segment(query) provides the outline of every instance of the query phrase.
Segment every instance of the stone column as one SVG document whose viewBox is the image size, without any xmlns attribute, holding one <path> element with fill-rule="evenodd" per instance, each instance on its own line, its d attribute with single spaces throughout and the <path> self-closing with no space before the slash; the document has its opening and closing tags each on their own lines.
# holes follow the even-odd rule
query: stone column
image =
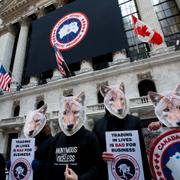
<svg viewBox="0 0 180 180">
<path fill-rule="evenodd" d="M 119 63 L 129 62 L 130 59 L 128 58 L 127 57 L 125 49 L 122 50 L 118 51 L 117 51 L 113 53 L 113 62 L 110 63 L 110 65 L 121 64 Z"/>
<path fill-rule="evenodd" d="M 152 2 L 153 1 L 141 0 L 136 0 L 136 1 L 138 8 L 140 14 L 142 18 L 142 21 L 147 24 L 154 29 L 156 29 L 163 37 L 164 39 L 164 36 L 159 22 L 154 8 Z M 158 48 L 159 50 L 159 48 L 163 48 L 163 49 L 167 47 L 165 42 L 164 41 L 161 45 L 157 46 L 152 46 L 152 50 L 154 50 Z"/>
<path fill-rule="evenodd" d="M 0 43 L 0 63 L 4 65 L 5 68 L 8 72 L 11 62 L 12 54 L 14 46 L 15 38 L 15 33 L 16 35 L 14 27 L 11 25 L 9 25 L 6 30 L 8 32 L 3 32 L 3 33 L 0 38 L 1 38 Z"/>
<path fill-rule="evenodd" d="M 4 130 L 0 129 L 0 141 L 1 139 L 0 148 L 0 153 L 4 154 L 2 153 L 4 153 L 3 149 L 4 151 L 4 144 L 5 146 L 4 142 L 5 143 L 4 139 L 5 139 L 3 136 L 3 131 Z"/>
<path fill-rule="evenodd" d="M 42 6 L 40 9 L 39 7 L 36 14 L 38 18 L 39 18 L 45 15 L 46 14 L 44 9 L 43 8 Z"/>
<path fill-rule="evenodd" d="M 90 60 L 83 60 L 81 61 L 80 70 L 81 74 L 82 72 L 93 71 L 92 61 Z"/>
<path fill-rule="evenodd" d="M 178 0 L 176 0 L 177 5 L 180 11 L 180 1 Z"/>
<path fill-rule="evenodd" d="M 23 19 L 21 22 L 21 26 L 18 41 L 16 51 L 14 63 L 13 70 L 14 79 L 12 81 L 12 88 L 16 88 L 17 84 L 20 83 L 21 85 L 22 76 L 24 65 L 25 58 L 26 52 L 27 41 L 28 37 L 29 25 L 29 21 L 27 19 Z"/>
<path fill-rule="evenodd" d="M 37 86 L 38 84 L 38 77 L 34 76 L 32 76 L 30 77 L 30 81 L 28 85 L 29 86 Z"/>
</svg>

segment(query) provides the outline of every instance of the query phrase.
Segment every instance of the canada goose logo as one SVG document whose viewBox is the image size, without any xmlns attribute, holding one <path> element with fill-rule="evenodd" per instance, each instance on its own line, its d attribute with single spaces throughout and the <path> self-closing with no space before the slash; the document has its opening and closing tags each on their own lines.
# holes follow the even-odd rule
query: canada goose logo
<svg viewBox="0 0 180 180">
<path fill-rule="evenodd" d="M 29 178 L 31 171 L 31 167 L 29 163 L 26 159 L 21 158 L 19 159 L 18 159 L 13 163 L 11 171 L 12 179 L 17 180 L 25 180 Z"/>
<path fill-rule="evenodd" d="M 112 168 L 112 173 L 115 179 L 118 180 L 136 180 L 138 179 L 140 174 L 140 170 L 139 166 L 137 162 L 132 156 L 128 155 L 118 155 L 120 156 L 116 156 L 112 163 L 111 170 Z"/>
<path fill-rule="evenodd" d="M 88 26 L 89 24 L 88 19 L 86 15 L 80 12 L 75 12 L 68 14 L 63 17 L 56 23 L 51 32 L 50 41 L 53 48 L 56 45 L 59 50 L 66 50 L 71 48 L 77 45 L 85 36 L 88 30 Z"/>
<path fill-rule="evenodd" d="M 157 137 L 152 146 L 152 150 L 150 153 L 150 165 L 155 179 L 171 179 L 178 180 L 180 176 L 180 170 L 179 172 L 180 162 L 180 130 L 178 129 L 174 129 L 164 133 Z"/>
</svg>

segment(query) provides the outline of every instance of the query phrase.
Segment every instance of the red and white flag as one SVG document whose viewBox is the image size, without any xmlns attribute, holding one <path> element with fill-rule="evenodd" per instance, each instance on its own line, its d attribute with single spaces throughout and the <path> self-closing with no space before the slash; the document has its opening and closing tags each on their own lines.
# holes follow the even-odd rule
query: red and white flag
<svg viewBox="0 0 180 180">
<path fill-rule="evenodd" d="M 10 90 L 9 86 L 8 86 L 12 79 L 9 74 L 8 74 L 2 64 L 0 67 L 0 88 L 4 90 L 5 91 L 6 91 L 10 92 Z"/>
<path fill-rule="evenodd" d="M 134 29 L 135 33 L 142 42 L 148 42 L 153 44 L 158 45 L 162 44 L 163 40 L 162 36 L 155 30 L 151 28 L 151 27 L 144 23 L 140 20 L 134 16 L 132 14 L 133 25 L 134 23 Z"/>
</svg>

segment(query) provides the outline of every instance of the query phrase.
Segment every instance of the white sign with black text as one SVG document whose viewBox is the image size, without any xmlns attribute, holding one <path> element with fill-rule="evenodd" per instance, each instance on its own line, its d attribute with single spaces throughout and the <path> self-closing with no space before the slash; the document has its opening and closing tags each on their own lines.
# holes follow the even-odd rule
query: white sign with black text
<svg viewBox="0 0 180 180">
<path fill-rule="evenodd" d="M 11 166 L 9 174 L 9 180 L 32 180 L 33 178 L 33 172 L 31 166 L 31 164 L 34 159 L 35 144 L 35 140 L 34 138 L 31 138 L 27 139 L 14 139 L 12 140 L 11 149 Z"/>
<path fill-rule="evenodd" d="M 144 175 L 142 163 L 141 153 L 139 139 L 138 131 L 137 130 L 133 130 L 129 131 L 116 131 L 106 132 L 106 144 L 107 152 L 112 152 L 115 158 L 111 161 L 107 161 L 108 169 L 109 180 L 123 180 L 127 179 L 136 180 L 144 180 Z"/>
</svg>

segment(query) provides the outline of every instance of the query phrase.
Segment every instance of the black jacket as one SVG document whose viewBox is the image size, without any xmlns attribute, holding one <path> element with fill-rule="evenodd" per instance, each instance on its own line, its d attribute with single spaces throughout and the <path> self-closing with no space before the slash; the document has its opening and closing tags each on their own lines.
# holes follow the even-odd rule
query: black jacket
<svg viewBox="0 0 180 180">
<path fill-rule="evenodd" d="M 55 136 L 53 145 L 49 156 L 47 174 L 47 180 L 63 180 L 64 178 L 64 173 L 66 165 L 67 163 L 71 169 L 78 175 L 78 180 L 100 180 L 98 177 L 101 158 L 101 155 L 98 142 L 96 137 L 94 133 L 87 130 L 83 127 L 78 131 L 78 132 L 71 136 L 67 136 L 62 132 L 59 133 Z"/>
<path fill-rule="evenodd" d="M 138 130 L 140 141 L 141 150 L 143 165 L 144 170 L 145 180 L 147 180 L 151 179 L 152 176 L 151 175 L 146 153 L 145 146 L 141 130 L 140 123 L 140 119 L 136 117 L 131 115 L 127 115 L 124 119 L 120 119 L 106 112 L 105 116 L 101 119 L 97 121 L 96 122 L 93 130 L 97 136 L 98 139 L 100 143 L 101 151 L 102 152 L 106 151 L 105 132 L 108 131 L 114 131 L 133 130 Z M 105 169 L 101 172 L 103 172 L 102 177 L 104 177 L 100 180 L 108 180 L 107 165 L 108 164 L 104 163 L 102 168 Z"/>
<path fill-rule="evenodd" d="M 50 135 L 45 135 L 47 136 L 36 137 L 35 144 L 36 142 L 37 150 L 35 152 L 35 159 L 39 161 L 39 166 L 38 164 L 37 170 L 36 168 L 33 172 L 33 180 L 44 180 L 45 178 L 45 171 L 47 167 L 45 166 L 47 166 L 47 162 L 49 155 L 50 150 L 52 143 L 53 137 Z"/>
<path fill-rule="evenodd" d="M 5 172 L 5 160 L 2 154 L 0 154 L 0 180 L 5 180 L 6 179 Z"/>
</svg>

